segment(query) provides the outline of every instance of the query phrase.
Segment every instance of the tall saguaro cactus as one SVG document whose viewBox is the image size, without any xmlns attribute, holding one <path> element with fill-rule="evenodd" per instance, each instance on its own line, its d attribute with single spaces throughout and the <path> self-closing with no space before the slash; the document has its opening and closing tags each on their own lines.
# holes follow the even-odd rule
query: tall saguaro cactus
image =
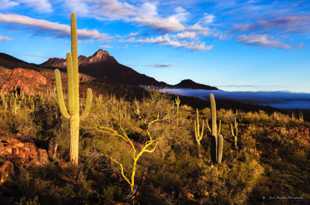
<svg viewBox="0 0 310 205">
<path fill-rule="evenodd" d="M 57 68 L 55 71 L 56 84 L 57 100 L 61 113 L 64 117 L 70 121 L 70 160 L 74 166 L 78 166 L 79 146 L 79 137 L 80 115 L 80 108 L 79 85 L 79 74 L 78 52 L 77 43 L 78 45 L 77 26 L 76 16 L 73 12 L 71 15 L 71 53 L 67 54 L 66 58 L 68 89 L 68 108 L 67 108 L 64 98 L 61 75 L 59 70 Z M 92 94 L 92 90 L 88 88 L 87 91 L 86 102 L 85 109 L 81 116 L 83 118 L 87 117 L 91 107 L 93 95 Z"/>
<path fill-rule="evenodd" d="M 211 112 L 212 128 L 211 126 L 212 141 L 213 141 L 211 149 L 212 155 L 212 160 L 217 163 L 221 163 L 223 154 L 223 150 L 224 140 L 222 135 L 221 134 L 221 121 L 219 121 L 219 127 L 217 123 L 216 103 L 216 102 L 213 94 L 210 94 Z"/>
</svg>

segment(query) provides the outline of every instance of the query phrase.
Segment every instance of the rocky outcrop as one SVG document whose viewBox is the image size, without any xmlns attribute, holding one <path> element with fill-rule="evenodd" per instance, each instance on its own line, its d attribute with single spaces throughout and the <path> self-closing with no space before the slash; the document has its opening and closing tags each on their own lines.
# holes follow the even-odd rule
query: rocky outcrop
<svg viewBox="0 0 310 205">
<path fill-rule="evenodd" d="M 5 161 L 2 162 L 4 163 L 0 163 L 0 185 L 6 182 L 8 178 L 14 174 L 14 166 L 31 167 L 41 167 L 47 164 L 49 160 L 48 155 L 46 150 L 38 148 L 33 142 L 24 142 L 17 138 L 11 137 L 12 138 L 0 139 L 0 158 Z"/>
<path fill-rule="evenodd" d="M 7 92 L 11 92 L 17 90 L 19 90 L 23 92 L 28 95 L 33 95 L 47 86 L 48 81 L 46 77 L 43 76 L 43 75 L 36 71 L 22 68 L 16 68 L 12 70 L 11 71 L 7 79 L 3 81 L 2 85 L 1 86 L 1 91 L 7 93 Z"/>
<path fill-rule="evenodd" d="M 78 57 L 80 66 L 81 65 L 84 65 L 96 63 L 100 62 L 113 61 L 117 62 L 116 61 L 107 51 L 100 49 L 99 49 L 92 55 L 88 57 L 81 55 Z M 65 68 L 66 64 L 66 60 L 63 58 L 51 58 L 49 59 L 40 66 L 44 67 L 61 68 Z"/>
<path fill-rule="evenodd" d="M 98 51 L 93 54 L 93 55 L 88 58 L 88 63 L 95 63 L 103 61 L 111 60 L 115 60 L 114 59 L 108 52 L 101 49 L 98 50 Z"/>
<path fill-rule="evenodd" d="M 2 139 L 0 141 L 0 157 L 7 160 L 11 161 L 19 165 L 26 166 L 26 167 L 31 166 L 43 166 L 47 164 L 48 162 L 48 157 L 47 150 L 39 148 L 32 142 L 30 141 L 24 142 L 21 140 L 17 138 L 11 137 L 12 138 Z"/>
</svg>

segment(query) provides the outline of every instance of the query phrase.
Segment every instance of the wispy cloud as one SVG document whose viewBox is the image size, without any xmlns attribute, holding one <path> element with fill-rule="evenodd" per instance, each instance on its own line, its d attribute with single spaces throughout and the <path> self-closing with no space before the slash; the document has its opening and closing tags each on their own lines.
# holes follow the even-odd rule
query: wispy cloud
<svg viewBox="0 0 310 205">
<path fill-rule="evenodd" d="M 0 9 L 6 9 L 14 7 L 18 5 L 20 4 L 15 1 L 11 0 L 1 0 Z"/>
<path fill-rule="evenodd" d="M 290 15 L 288 16 L 284 16 L 271 19 L 260 20 L 254 23 L 240 24 L 235 25 L 235 29 L 241 31 L 266 31 L 270 30 L 274 31 L 287 32 L 308 33 L 310 33 L 310 15 Z"/>
<path fill-rule="evenodd" d="M 158 44 L 165 45 L 177 48 L 184 48 L 196 51 L 208 51 L 212 49 L 214 47 L 211 45 L 207 45 L 203 42 L 182 41 L 181 41 L 176 38 L 176 37 L 166 34 L 165 35 L 154 37 L 141 38 L 135 39 L 137 38 L 131 38 L 130 41 L 134 42 L 145 43 Z"/>
<path fill-rule="evenodd" d="M 184 31 L 186 32 L 182 32 L 177 34 L 177 38 L 182 39 L 193 39 L 197 37 L 197 33 L 196 32 Z"/>
<path fill-rule="evenodd" d="M 150 64 L 142 65 L 134 64 L 130 64 L 127 66 L 138 67 L 142 67 L 157 68 L 170 68 L 175 66 L 172 64 Z"/>
<path fill-rule="evenodd" d="M 224 38 L 222 34 L 215 29 L 211 28 L 215 20 L 215 15 L 208 13 L 201 14 L 200 18 L 191 19 L 191 15 L 190 12 L 181 6 L 185 4 L 177 4 L 177 0 L 172 4 L 175 6 L 167 8 L 169 11 L 165 10 L 162 5 L 164 1 L 148 1 L 142 0 L 135 3 L 131 3 L 134 1 L 124 0 L 66 0 L 67 5 L 71 10 L 75 10 L 81 15 L 105 21 L 121 21 L 132 24 L 138 27 L 150 29 L 152 34 L 156 33 L 160 36 L 155 37 L 151 37 L 147 34 L 139 38 L 131 38 L 130 42 L 134 42 L 160 44 L 178 48 L 185 48 L 193 50 L 198 50 L 202 51 L 211 50 L 213 47 L 204 43 L 204 38 L 208 37 L 220 39 Z M 190 38 L 195 42 L 189 42 Z"/>
<path fill-rule="evenodd" d="M 180 31 L 185 28 L 183 22 L 187 18 L 188 12 L 184 9 L 178 6 L 175 10 L 174 13 L 168 16 L 161 16 L 158 12 L 158 8 L 156 3 L 146 2 L 139 6 L 124 1 L 114 0 L 66 0 L 67 6 L 81 15 L 86 16 L 93 17 L 98 19 L 119 20 L 136 23 L 156 29 L 171 32 Z"/>
<path fill-rule="evenodd" d="M 0 42 L 7 41 L 11 40 L 11 38 L 7 36 L 1 36 L 0 34 Z"/>
<path fill-rule="evenodd" d="M 145 65 L 145 67 L 162 68 L 169 68 L 174 66 L 171 64 L 151 64 L 149 65 Z"/>
<path fill-rule="evenodd" d="M 239 42 L 251 45 L 256 45 L 266 47 L 278 48 L 285 49 L 289 49 L 290 47 L 289 45 L 281 42 L 272 38 L 267 35 L 240 35 L 238 39 Z"/>
<path fill-rule="evenodd" d="M 37 19 L 26 16 L 14 14 L 8 14 L 0 13 L 0 23 L 10 24 L 11 25 L 13 24 L 23 26 L 29 28 L 34 28 L 44 32 L 45 33 L 58 37 L 70 36 L 70 27 L 67 25 L 49 21 L 40 19 Z M 99 31 L 95 30 L 79 29 L 78 31 L 79 37 L 89 39 L 106 40 L 110 38 L 108 35 L 99 32 Z"/>
<path fill-rule="evenodd" d="M 49 0 L 1 0 L 0 5 L 0 9 L 6 9 L 14 7 L 21 5 L 21 6 L 23 5 L 32 8 L 36 9 L 37 11 L 44 12 L 53 12 L 52 5 Z"/>
</svg>

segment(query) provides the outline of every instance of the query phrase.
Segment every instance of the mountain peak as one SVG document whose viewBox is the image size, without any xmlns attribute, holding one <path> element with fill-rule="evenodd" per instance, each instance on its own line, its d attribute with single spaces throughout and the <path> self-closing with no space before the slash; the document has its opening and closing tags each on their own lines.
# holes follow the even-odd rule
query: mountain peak
<svg viewBox="0 0 310 205">
<path fill-rule="evenodd" d="M 111 58 L 110 54 L 108 53 L 109 52 L 102 49 L 100 49 L 96 51 L 93 55 L 89 57 L 88 61 L 90 62 L 88 63 L 93 63 L 107 60 L 107 59 Z"/>
<path fill-rule="evenodd" d="M 98 49 L 94 54 L 88 57 L 83 55 L 80 55 L 79 58 L 79 63 L 80 65 L 84 65 L 88 64 L 104 62 L 109 61 L 115 61 L 115 59 L 110 55 L 108 51 L 102 49 Z M 63 58 L 50 58 L 45 62 L 41 64 L 41 66 L 46 67 L 58 67 L 62 68 L 66 66 L 66 60 Z"/>
<path fill-rule="evenodd" d="M 190 79 L 186 79 L 184 80 L 183 80 L 179 83 L 173 86 L 173 87 L 180 88 L 197 89 L 215 90 L 218 90 L 218 88 L 202 84 L 196 82 Z"/>
</svg>

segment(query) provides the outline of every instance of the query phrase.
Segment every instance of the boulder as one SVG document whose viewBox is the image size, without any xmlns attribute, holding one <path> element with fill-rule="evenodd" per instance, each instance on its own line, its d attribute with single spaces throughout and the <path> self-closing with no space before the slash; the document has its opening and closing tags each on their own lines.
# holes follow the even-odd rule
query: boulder
<svg viewBox="0 0 310 205">
<path fill-rule="evenodd" d="M 35 144 L 31 142 L 23 142 L 20 140 L 16 138 L 8 138 L 6 139 L 1 139 L 0 142 L 0 157 L 14 162 L 18 164 L 26 167 L 31 166 L 43 166 L 47 164 L 49 160 L 48 159 L 48 155 L 46 150 L 44 149 L 37 148 Z"/>
</svg>

